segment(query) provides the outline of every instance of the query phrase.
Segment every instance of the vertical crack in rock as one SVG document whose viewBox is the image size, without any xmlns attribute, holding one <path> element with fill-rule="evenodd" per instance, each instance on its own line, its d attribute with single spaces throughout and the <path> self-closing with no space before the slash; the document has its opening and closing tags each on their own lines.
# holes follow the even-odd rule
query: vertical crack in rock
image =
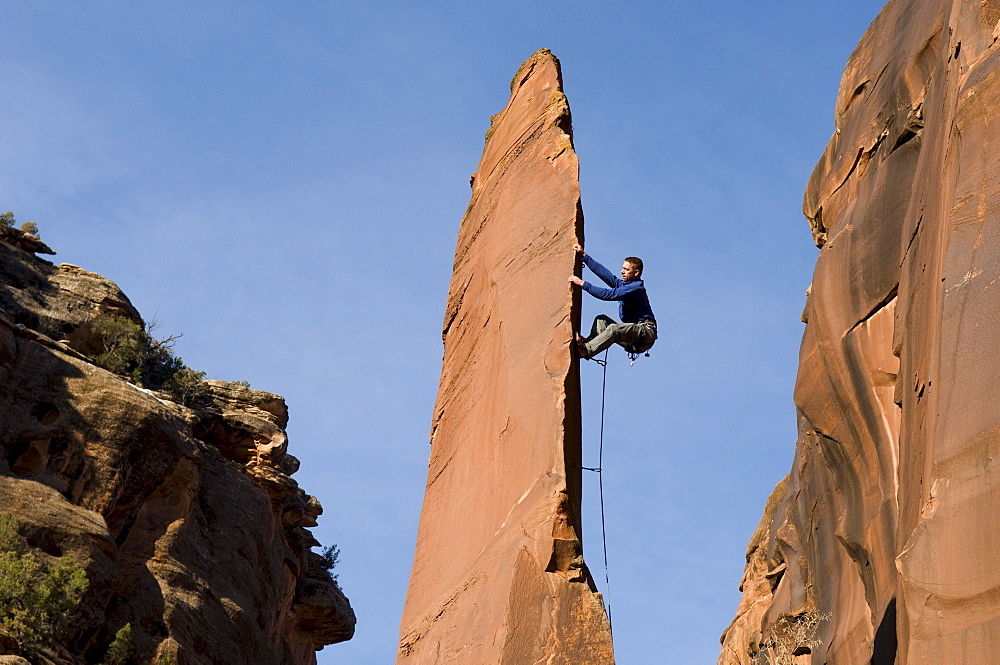
<svg viewBox="0 0 1000 665">
<path fill-rule="evenodd" d="M 836 110 L 836 131 L 806 187 L 804 210 L 820 250 L 810 291 L 795 394 L 800 433 L 786 489 L 773 495 L 749 552 L 738 615 L 724 635 L 720 665 L 770 662 L 780 645 L 810 656 L 810 662 L 918 665 L 995 662 L 1000 635 L 1000 560 L 994 544 L 1000 536 L 996 507 L 1000 502 L 1000 381 L 1000 97 L 1000 1 L 890 0 L 862 38 L 845 68 Z M 797 644 L 780 643 L 795 634 L 800 629 Z"/>
<path fill-rule="evenodd" d="M 579 297 L 565 279 L 577 267 L 572 244 L 583 236 L 577 157 L 572 144 L 569 106 L 562 88 L 559 61 L 546 49 L 529 57 L 514 76 L 508 105 L 492 119 L 480 165 L 471 179 L 472 199 L 460 228 L 444 326 L 444 360 L 432 431 L 431 459 L 414 560 L 401 626 L 397 664 L 436 662 L 515 665 L 535 663 L 613 664 L 610 628 L 600 596 L 583 561 L 580 521 L 581 460 L 579 374 L 570 352 L 572 332 L 580 317 Z"/>
</svg>

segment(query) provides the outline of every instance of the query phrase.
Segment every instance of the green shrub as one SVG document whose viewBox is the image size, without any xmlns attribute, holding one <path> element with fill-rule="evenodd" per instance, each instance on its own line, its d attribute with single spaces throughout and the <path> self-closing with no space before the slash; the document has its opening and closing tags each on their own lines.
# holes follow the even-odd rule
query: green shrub
<svg viewBox="0 0 1000 665">
<path fill-rule="evenodd" d="M 185 365 L 180 357 L 174 356 L 172 348 L 177 336 L 155 339 L 152 334 L 155 324 L 143 327 L 121 315 L 103 315 L 96 317 L 89 330 L 97 337 L 101 349 L 92 359 L 97 365 L 117 374 L 124 376 L 137 385 L 154 390 L 163 390 L 169 393 L 179 402 L 189 404 L 208 390 L 203 383 L 205 373 L 195 371 Z"/>
<path fill-rule="evenodd" d="M 151 339 L 143 327 L 120 315 L 101 315 L 91 322 L 91 331 L 99 340 L 102 350 L 92 358 L 95 364 L 114 373 L 125 376 L 135 383 L 143 383 L 143 377 Z"/>
<path fill-rule="evenodd" d="M 3 213 L 0 213 L 0 226 L 12 228 L 15 226 L 16 222 L 13 212 L 9 210 Z M 37 236 L 39 235 L 37 223 L 29 222 L 25 222 L 20 226 L 20 230 L 26 233 Z"/>
<path fill-rule="evenodd" d="M 15 516 L 10 513 L 0 513 L 0 551 L 19 551 L 23 546 L 22 541 L 19 535 L 19 523 Z"/>
<path fill-rule="evenodd" d="M 204 383 L 205 372 L 195 371 L 183 364 L 180 358 L 174 358 L 179 366 L 163 384 L 163 389 L 175 396 L 181 403 L 189 405 L 193 403 L 196 398 L 206 393 L 207 389 Z"/>
<path fill-rule="evenodd" d="M 340 555 L 340 551 L 337 545 L 331 545 L 322 549 L 322 553 L 320 555 L 323 560 L 325 569 L 329 571 L 335 567 L 339 561 Z"/>
<path fill-rule="evenodd" d="M 132 658 L 134 650 L 134 644 L 130 622 L 127 624 L 116 632 L 115 638 L 109 646 L 105 659 L 106 665 L 124 665 L 129 662 Z"/>
<path fill-rule="evenodd" d="M 41 646 L 52 643 L 63 630 L 71 626 L 77 615 L 76 610 L 89 584 L 85 570 L 69 555 L 57 558 L 53 563 L 45 565 L 33 554 L 26 551 L 26 544 L 17 533 L 19 524 L 13 514 L 0 514 L 0 632 L 24 650 L 34 650 Z"/>
<path fill-rule="evenodd" d="M 340 551 L 337 545 L 333 545 L 323 548 L 320 557 L 322 558 L 324 568 L 331 573 L 338 563 L 340 558 Z M 331 578 L 335 584 L 339 587 L 338 574 L 331 574 Z"/>
</svg>

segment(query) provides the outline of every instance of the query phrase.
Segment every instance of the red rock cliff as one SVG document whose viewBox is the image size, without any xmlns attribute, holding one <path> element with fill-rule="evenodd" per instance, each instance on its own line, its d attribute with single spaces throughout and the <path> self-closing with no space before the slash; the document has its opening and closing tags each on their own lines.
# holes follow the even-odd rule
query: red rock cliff
<svg viewBox="0 0 1000 665">
<path fill-rule="evenodd" d="M 39 663 L 127 662 L 105 657 L 116 632 L 128 623 L 133 631 L 128 662 L 188 664 L 307 665 L 316 662 L 315 649 L 351 638 L 355 622 L 353 611 L 319 555 L 309 550 L 318 544 L 309 532 L 323 508 L 290 477 L 300 464 L 287 450 L 287 409 L 281 396 L 222 381 L 206 382 L 198 402 L 184 407 L 167 394 L 141 388 L 92 363 L 93 323 L 101 314 L 114 314 L 140 324 L 143 319 L 116 285 L 98 275 L 67 264 L 55 266 L 32 255 L 38 246 L 27 244 L 10 229 L 0 227 L 0 511 L 12 514 L 19 524 L 18 542 L 24 553 L 50 564 L 70 556 L 85 568 L 90 585 L 77 610 L 78 621 L 40 645 L 26 645 L 0 627 L 0 654 L 22 654 Z"/>
<path fill-rule="evenodd" d="M 806 323 L 795 395 L 800 430 L 791 475 L 777 487 L 748 549 L 742 601 L 736 619 L 725 633 L 719 663 L 786 663 L 904 665 L 999 662 L 1000 642 L 1000 563 L 994 544 L 1000 537 L 1000 408 L 1000 327 L 1000 3 L 996 0 L 891 0 L 875 20 L 848 61 L 837 100 L 835 133 L 807 187 L 804 208 L 820 251 L 803 318 Z"/>
<path fill-rule="evenodd" d="M 414 562 L 402 622 L 397 664 L 404 665 L 431 663 L 523 665 L 536 662 L 605 665 L 613 662 L 610 632 L 603 605 L 583 562 L 580 526 L 580 417 L 578 368 L 568 348 L 580 304 L 565 280 L 576 266 L 572 244 L 582 236 L 577 157 L 572 146 L 569 111 L 556 58 L 543 49 L 523 64 L 513 79 L 509 104 L 492 121 L 481 162 L 472 179 L 472 199 L 460 228 L 444 326 L 444 361 L 431 435 L 431 458 Z"/>
</svg>

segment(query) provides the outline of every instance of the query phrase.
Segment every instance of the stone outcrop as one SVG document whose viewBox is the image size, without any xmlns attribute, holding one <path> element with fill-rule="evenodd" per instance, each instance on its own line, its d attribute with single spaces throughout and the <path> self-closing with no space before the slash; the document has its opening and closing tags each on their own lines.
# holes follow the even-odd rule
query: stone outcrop
<svg viewBox="0 0 1000 665">
<path fill-rule="evenodd" d="M 556 57 L 544 49 L 525 61 L 513 79 L 509 104 L 492 121 L 482 158 L 472 178 L 472 200 L 461 224 L 445 319 L 443 369 L 431 430 L 431 456 L 415 555 L 401 627 L 397 664 L 452 663 L 521 665 L 537 662 L 607 664 L 614 662 L 609 627 L 602 601 L 583 562 L 580 523 L 580 416 L 578 367 L 570 352 L 571 335 L 579 315 L 579 295 L 574 296 L 566 280 L 576 267 L 572 243 L 582 239 L 577 157 L 572 144 L 569 110 Z"/>
<path fill-rule="evenodd" d="M 347 599 L 332 578 L 309 530 L 323 509 L 290 478 L 299 462 L 287 452 L 287 409 L 281 396 L 222 381 L 210 381 L 191 408 L 173 402 L 168 395 L 140 388 L 89 362 L 89 325 L 98 315 L 114 313 L 141 323 L 140 315 L 114 283 L 71 265 L 55 266 L 0 238 L 0 512 L 16 515 L 22 536 L 35 554 L 46 561 L 70 555 L 85 568 L 91 584 L 79 609 L 81 622 L 47 649 L 52 661 L 66 663 L 100 663 L 117 630 L 130 623 L 137 662 L 315 664 L 315 650 L 352 637 L 355 619 Z M 21 654 L 0 635 L 0 653 Z"/>
<path fill-rule="evenodd" d="M 28 250 L 0 238 L 0 306 L 14 322 L 53 339 L 71 341 L 73 346 L 85 353 L 97 350 L 90 334 L 90 323 L 101 314 L 122 316 L 140 325 L 144 322 L 139 313 L 122 291 L 112 282 L 95 273 L 89 272 L 71 264 L 54 265 L 50 262 L 38 259 Z M 22 232 L 8 227 L 5 232 Z"/>
<path fill-rule="evenodd" d="M 739 614 L 724 635 L 720 664 L 776 662 L 899 665 L 996 662 L 1000 643 L 1000 560 L 992 543 L 1000 537 L 996 506 L 1000 504 L 1000 393 L 1000 336 L 996 319 L 1000 306 L 1000 3 L 995 0 L 892 0 L 884 7 L 849 59 L 837 100 L 835 134 L 806 187 L 804 209 L 820 252 L 802 320 L 806 322 L 795 394 L 800 428 L 791 475 L 778 486 L 749 547 Z M 788 651 L 787 660 L 773 660 L 779 648 Z"/>
<path fill-rule="evenodd" d="M 46 245 L 38 236 L 21 229 L 16 228 L 0 222 L 0 239 L 12 245 L 29 252 L 53 255 L 57 253 Z"/>
</svg>

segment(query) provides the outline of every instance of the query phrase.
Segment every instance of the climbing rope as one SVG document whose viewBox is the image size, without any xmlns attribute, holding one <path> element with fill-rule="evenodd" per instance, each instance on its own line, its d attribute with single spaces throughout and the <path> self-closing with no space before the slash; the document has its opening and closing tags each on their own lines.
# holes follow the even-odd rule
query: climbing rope
<svg viewBox="0 0 1000 665">
<path fill-rule="evenodd" d="M 599 445 L 599 461 L 597 467 L 581 467 L 582 469 L 598 473 L 601 514 L 601 522 L 606 590 L 604 595 L 609 622 L 610 631 L 613 638 L 613 628 L 611 606 L 611 600 L 606 531 L 603 483 L 603 438 L 605 415 L 607 364 L 608 350 L 605 350 L 604 359 L 591 358 L 603 367 L 602 388 L 601 411 Z"/>
<path fill-rule="evenodd" d="M 603 367 L 600 429 L 599 442 L 599 459 L 597 467 L 587 467 L 581 466 L 581 469 L 598 473 L 599 490 L 601 513 L 601 523 L 605 576 L 605 592 L 604 596 L 610 631 L 613 638 L 613 629 L 607 543 L 603 482 L 603 438 L 605 419 L 606 386 L 608 354 L 609 349 L 606 349 L 602 360 L 595 357 L 589 358 Z M 626 348 L 630 362 L 630 366 L 634 366 L 635 360 L 642 355 L 649 357 L 649 350 L 635 352 Z"/>
</svg>

